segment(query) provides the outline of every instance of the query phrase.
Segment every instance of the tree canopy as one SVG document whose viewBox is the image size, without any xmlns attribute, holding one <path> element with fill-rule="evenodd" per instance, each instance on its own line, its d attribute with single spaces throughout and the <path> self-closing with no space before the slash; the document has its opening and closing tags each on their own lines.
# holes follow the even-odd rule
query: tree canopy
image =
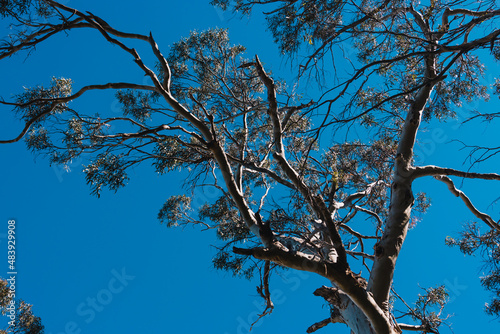
<svg viewBox="0 0 500 334">
<path fill-rule="evenodd" d="M 36 53 L 36 47 L 55 36 L 83 29 L 95 31 L 104 40 L 129 56 L 146 79 L 142 82 L 98 80 L 76 87 L 71 78 L 54 78 L 47 84 L 24 88 L 14 97 L 0 102 L 25 124 L 16 137 L 1 140 L 5 144 L 25 140 L 28 149 L 47 158 L 50 164 L 65 166 L 82 157 L 87 162 L 83 172 L 92 194 L 99 197 L 105 189 L 117 191 L 129 182 L 131 169 L 140 164 L 150 165 L 158 175 L 180 171 L 186 175 L 185 189 L 167 199 L 157 214 L 159 221 L 169 227 L 196 225 L 215 232 L 219 241 L 213 267 L 244 277 L 261 276 L 257 291 L 265 302 L 261 317 L 274 310 L 269 275 L 289 269 L 315 273 L 332 284 L 317 288 L 315 295 L 323 297 L 330 308 L 321 321 L 311 325 L 307 332 L 313 332 L 331 323 L 344 323 L 355 333 L 399 333 L 406 330 L 437 334 L 446 319 L 443 309 L 449 296 L 444 286 L 427 287 L 412 306 L 405 302 L 392 286 L 396 263 L 409 228 L 424 216 L 430 202 L 425 193 L 412 190 L 417 180 L 432 178 L 442 182 L 477 219 L 445 242 L 466 254 L 481 254 L 487 269 L 480 283 L 492 293 L 485 312 L 500 315 L 499 223 L 469 198 L 458 186 L 459 179 L 499 181 L 499 173 L 474 171 L 474 167 L 499 152 L 495 146 L 462 143 L 471 163 L 463 169 L 421 164 L 416 153 L 417 137 L 424 128 L 453 119 L 459 106 L 481 100 L 498 103 L 499 79 L 484 82 L 489 73 L 485 63 L 500 60 L 500 9 L 494 1 L 434 1 L 426 2 L 297 0 L 293 1 L 212 0 L 212 4 L 237 15 L 252 15 L 253 10 L 263 11 L 270 34 L 292 70 L 286 81 L 275 76 L 268 61 L 256 55 L 248 55 L 244 46 L 231 43 L 228 30 L 216 28 L 193 32 L 168 48 L 158 44 L 153 33 L 144 34 L 111 25 L 104 17 L 51 0 L 0 1 L 0 14 L 11 23 L 11 31 L 0 44 L 0 59 L 4 60 L 16 54 Z M 73 102 L 101 90 L 112 91 L 120 107 L 120 113 L 74 108 Z M 216 189 L 216 199 L 194 207 L 195 188 Z M 478 111 L 469 118 L 493 122 L 497 114 Z"/>
</svg>

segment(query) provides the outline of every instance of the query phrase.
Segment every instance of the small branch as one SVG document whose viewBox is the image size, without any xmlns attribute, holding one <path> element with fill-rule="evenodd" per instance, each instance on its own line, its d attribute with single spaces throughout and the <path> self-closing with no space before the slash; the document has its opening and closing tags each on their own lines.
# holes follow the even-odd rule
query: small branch
<svg viewBox="0 0 500 334">
<path fill-rule="evenodd" d="M 376 236 L 369 236 L 363 235 L 358 232 L 354 231 L 352 228 L 345 224 L 342 224 L 338 226 L 354 236 L 359 239 L 380 239 L 380 237 Z"/>
<path fill-rule="evenodd" d="M 84 18 L 78 18 L 73 21 L 64 23 L 60 25 L 52 26 L 49 28 L 39 30 L 29 35 L 24 37 L 18 44 L 14 45 L 9 45 L 5 47 L 1 47 L 0 50 L 6 50 L 0 54 L 0 60 L 11 56 L 17 52 L 25 48 L 34 47 L 38 44 L 62 31 L 67 30 L 78 28 L 87 28 L 91 26 L 86 23 L 80 23 Z"/>
<path fill-rule="evenodd" d="M 383 222 L 379 215 L 376 213 L 370 210 L 363 208 L 359 206 L 355 205 L 354 208 L 354 209 L 372 216 L 377 220 L 378 226 L 379 227 L 383 226 Z"/>
<path fill-rule="evenodd" d="M 302 73 L 308 68 L 310 63 L 320 58 L 322 52 L 330 46 L 332 42 L 336 39 L 342 34 L 350 30 L 351 29 L 355 30 L 359 26 L 363 24 L 363 23 L 371 18 L 373 18 L 375 14 L 384 9 L 390 2 L 389 0 L 385 0 L 380 6 L 376 8 L 372 11 L 368 13 L 364 16 L 350 24 L 344 26 L 326 39 L 322 44 L 312 55 L 308 56 L 305 64 L 301 65 Z"/>
<path fill-rule="evenodd" d="M 51 106 L 46 109 L 41 113 L 27 122 L 25 126 L 19 135 L 15 138 L 8 140 L 0 140 L 0 144 L 4 144 L 13 143 L 18 141 L 22 139 L 26 134 L 32 125 L 46 115 L 51 113 L 57 105 L 57 103 L 52 103 Z"/>
<path fill-rule="evenodd" d="M 327 318 L 310 326 L 307 330 L 306 332 L 308 333 L 312 333 L 326 326 L 332 322 L 331 318 Z"/>
<path fill-rule="evenodd" d="M 364 258 L 369 259 L 373 261 L 375 258 L 375 256 L 374 255 L 370 255 L 362 252 L 358 252 L 346 250 L 347 254 L 351 255 L 352 256 L 360 256 Z"/>
<path fill-rule="evenodd" d="M 336 210 L 337 209 L 342 208 L 348 206 L 353 206 L 353 202 L 362 198 L 371 193 L 374 187 L 378 186 L 380 184 L 387 185 L 384 181 L 380 180 L 368 184 L 366 189 L 362 191 L 352 194 L 346 197 L 344 201 L 335 205 Z"/>
<path fill-rule="evenodd" d="M 26 122 L 25 126 L 18 136 L 16 138 L 8 140 L 0 140 L 0 144 L 13 143 L 18 141 L 24 137 L 32 125 L 45 116 L 51 113 L 58 104 L 65 103 L 76 99 L 88 91 L 93 90 L 116 89 L 123 89 L 127 88 L 132 89 L 139 89 L 155 91 L 155 88 L 151 86 L 131 84 L 132 83 L 106 83 L 108 84 L 96 85 L 89 85 L 82 88 L 76 93 L 70 96 L 50 99 L 38 99 L 32 100 L 26 103 L 17 103 L 0 101 L 0 104 L 13 106 L 23 108 L 38 103 L 51 103 L 51 105 L 32 119 Z"/>
<path fill-rule="evenodd" d="M 467 207 L 476 217 L 480 219 L 484 222 L 491 228 L 500 231 L 500 225 L 497 223 L 488 215 L 479 211 L 472 203 L 470 199 L 460 190 L 456 188 L 452 180 L 445 176 L 441 175 L 439 176 L 435 176 L 434 178 L 447 184 L 448 188 L 456 197 L 460 197 Z"/>
<path fill-rule="evenodd" d="M 262 298 L 266 301 L 266 307 L 264 310 L 252 324 L 250 325 L 250 331 L 256 323 L 263 317 L 271 313 L 274 309 L 274 305 L 271 299 L 271 296 L 269 288 L 270 265 L 270 261 L 266 261 L 264 268 L 264 274 L 261 280 L 261 285 L 257 287 L 257 291 Z"/>
</svg>

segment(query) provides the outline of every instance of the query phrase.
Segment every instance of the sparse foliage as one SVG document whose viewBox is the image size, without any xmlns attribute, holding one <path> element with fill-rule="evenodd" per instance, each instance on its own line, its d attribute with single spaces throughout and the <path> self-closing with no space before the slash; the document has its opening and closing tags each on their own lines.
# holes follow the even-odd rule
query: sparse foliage
<svg viewBox="0 0 500 334">
<path fill-rule="evenodd" d="M 22 300 L 18 300 L 14 298 L 10 289 L 8 281 L 2 278 L 0 280 L 0 310 L 2 315 L 9 321 L 9 325 L 5 329 L 1 329 L 0 333 L 10 334 L 8 333 L 17 334 L 44 334 L 44 329 L 40 317 L 35 316 L 32 311 L 32 305 L 29 304 Z"/>
</svg>

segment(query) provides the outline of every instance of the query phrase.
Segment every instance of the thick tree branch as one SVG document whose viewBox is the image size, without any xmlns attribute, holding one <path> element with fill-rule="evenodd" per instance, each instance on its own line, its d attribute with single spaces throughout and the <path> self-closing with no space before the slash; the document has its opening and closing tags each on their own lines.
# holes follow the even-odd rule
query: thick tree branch
<svg viewBox="0 0 500 334">
<path fill-rule="evenodd" d="M 289 268 L 315 273 L 328 279 L 338 287 L 364 313 L 377 333 L 393 333 L 392 327 L 384 312 L 377 304 L 371 295 L 362 286 L 355 275 L 350 270 L 346 270 L 344 266 L 340 264 L 325 261 L 316 256 L 305 254 L 301 252 L 289 252 L 284 246 L 276 245 L 275 247 L 269 248 L 259 248 L 245 249 L 234 247 L 233 250 L 236 254 L 252 256 L 257 259 L 267 260 Z"/>
<path fill-rule="evenodd" d="M 412 102 L 402 129 L 395 159 L 394 176 L 391 193 L 389 212 L 382 238 L 375 246 L 375 259 L 370 276 L 368 287 L 377 302 L 384 310 L 388 311 L 391 286 L 397 259 L 407 234 L 408 225 L 414 200 L 412 188 L 412 168 L 411 163 L 413 156 L 413 151 L 424 108 L 431 95 L 432 91 L 438 80 L 436 61 L 436 57 L 430 54 L 425 57 L 425 78 L 422 86 Z"/>
<path fill-rule="evenodd" d="M 500 14 L 500 10 L 492 11 L 474 11 L 462 8 L 453 9 L 447 8 L 446 8 L 443 14 L 442 19 L 442 25 L 443 29 L 447 30 L 449 27 L 449 18 L 452 16 L 460 15 L 464 15 L 476 17 L 492 17 Z"/>
<path fill-rule="evenodd" d="M 48 1 L 54 6 L 84 18 L 100 32 L 107 41 L 118 46 L 125 51 L 133 56 L 135 62 L 153 82 L 157 92 L 167 101 L 174 111 L 191 123 L 195 128 L 199 130 L 211 150 L 223 176 L 228 191 L 235 203 L 243 219 L 251 231 L 258 236 L 259 234 L 256 220 L 243 195 L 237 185 L 228 160 L 224 150 L 216 140 L 209 126 L 202 121 L 174 98 L 169 90 L 169 74 L 168 65 L 158 49 L 152 37 L 141 37 L 138 34 L 136 37 L 143 40 L 148 41 L 153 49 L 153 52 L 157 57 L 162 65 L 167 67 L 165 74 L 167 82 L 161 83 L 155 73 L 149 68 L 144 63 L 135 49 L 127 47 L 126 45 L 110 36 L 108 32 L 113 33 L 117 32 L 110 27 L 106 22 L 101 19 L 96 19 L 92 14 L 88 15 L 82 13 L 75 9 L 67 7 L 53 1 Z M 135 38 L 133 35 L 128 37 Z"/>
<path fill-rule="evenodd" d="M 445 168 L 437 166 L 429 165 L 430 166 L 415 167 L 412 175 L 415 179 L 420 177 L 431 176 L 448 175 L 472 179 L 495 180 L 500 180 L 500 174 L 492 173 L 481 173 L 467 172 L 454 169 L 450 168 Z"/>
</svg>

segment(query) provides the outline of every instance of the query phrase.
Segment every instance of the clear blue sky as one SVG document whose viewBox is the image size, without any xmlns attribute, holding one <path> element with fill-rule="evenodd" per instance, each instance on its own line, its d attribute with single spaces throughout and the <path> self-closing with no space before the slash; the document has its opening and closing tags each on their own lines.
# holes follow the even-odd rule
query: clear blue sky
<svg viewBox="0 0 500 334">
<path fill-rule="evenodd" d="M 35 159 L 22 143 L 0 146 L 0 250 L 5 253 L 7 221 L 14 218 L 17 223 L 17 295 L 33 304 L 35 313 L 42 318 L 47 334 L 76 333 L 199 333 L 235 334 L 244 333 L 263 305 L 255 290 L 258 282 L 235 278 L 210 267 L 216 241 L 213 234 L 192 229 L 168 229 L 157 221 L 156 214 L 167 197 L 181 193 L 182 174 L 173 173 L 159 178 L 148 165 L 133 169 L 129 184 L 117 193 L 104 192 L 100 199 L 91 196 L 81 171 L 82 161 L 74 161 L 69 172 L 48 164 L 43 158 Z M 480 262 L 444 246 L 444 238 L 460 230 L 461 223 L 472 220 L 472 215 L 449 193 L 444 185 L 430 179 L 418 181 L 415 191 L 426 190 L 433 201 L 430 211 L 410 233 L 398 263 L 395 285 L 401 295 L 412 303 L 422 288 L 446 283 L 452 298 L 446 310 L 455 316 L 449 319 L 455 333 L 468 333 L 479 330 L 492 333 L 498 330 L 498 321 L 483 314 L 483 308 L 488 296 L 479 285 Z M 247 46 L 249 57 L 257 53 L 263 62 L 276 73 L 287 73 L 289 66 L 278 54 L 260 19 L 240 19 L 212 8 L 208 0 L 151 2 L 123 1 L 73 1 L 64 2 L 81 10 L 89 10 L 106 19 L 118 29 L 145 34 L 152 31 L 164 54 L 168 53 L 169 46 L 193 29 L 202 30 L 212 27 L 229 27 L 232 41 Z M 73 78 L 76 87 L 87 84 L 121 80 L 140 81 L 143 76 L 130 58 L 116 47 L 108 46 L 97 33 L 74 32 L 42 44 L 27 60 L 24 54 L 0 62 L 0 95 L 6 99 L 26 87 L 48 83 L 52 76 Z M 257 324 L 252 333 L 304 333 L 308 326 L 329 316 L 322 299 L 311 294 L 316 288 L 328 282 L 311 274 L 290 271 L 283 276 L 272 276 L 272 290 L 276 307 L 275 312 Z M 457 155 L 458 144 L 448 142 L 456 137 L 473 142 L 479 138 L 496 140 L 495 127 L 463 128 L 454 122 L 429 124 L 429 130 L 420 137 L 420 162 L 462 168 L 463 156 Z M 463 185 L 479 208 L 498 218 L 498 206 L 489 206 L 499 196 L 494 183 L 465 181 Z M 111 94 L 94 94 L 79 103 L 80 108 L 113 111 L 117 108 Z M 0 132 L 2 139 L 10 138 L 22 128 L 6 108 L 0 110 Z M 331 325 L 320 332 L 350 333 L 343 325 Z M 498 162 L 492 161 L 480 166 L 480 171 L 497 171 Z M 197 200 L 210 199 L 211 194 L 199 191 Z M 498 99 L 493 97 L 494 103 L 480 108 L 498 108 Z M 1 266 L 3 275 L 7 272 L 6 261 Z M 452 333 L 444 327 L 442 333 Z"/>
</svg>

